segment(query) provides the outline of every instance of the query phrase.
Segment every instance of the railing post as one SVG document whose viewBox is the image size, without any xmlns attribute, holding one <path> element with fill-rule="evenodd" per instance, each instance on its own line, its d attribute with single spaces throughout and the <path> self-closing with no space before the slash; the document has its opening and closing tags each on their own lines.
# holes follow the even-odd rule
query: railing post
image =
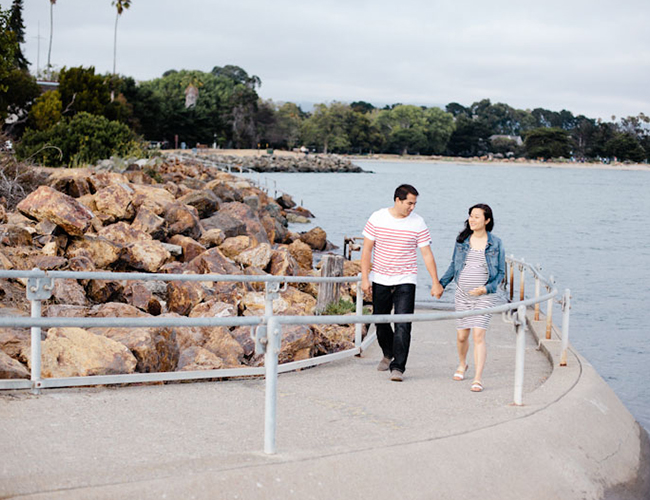
<svg viewBox="0 0 650 500">
<path fill-rule="evenodd" d="M 41 327 L 31 327 L 31 377 L 32 387 L 31 392 L 36 395 L 40 394 L 42 382 L 41 381 Z M 31 318 L 41 318 L 41 300 L 31 300 Z"/>
<path fill-rule="evenodd" d="M 514 404 L 521 407 L 523 403 L 524 366 L 525 362 L 526 334 L 526 307 L 522 305 L 517 308 L 517 313 L 515 317 L 516 337 L 516 349 L 515 372 L 514 395 Z"/>
<path fill-rule="evenodd" d="M 540 295 L 541 286 L 541 282 L 538 275 L 536 273 L 535 278 L 535 299 L 538 300 Z M 540 305 L 537 301 L 534 306 L 534 320 L 539 322 L 540 312 Z M 540 270 L 540 266 L 538 264 L 536 268 L 538 272 Z"/>
<path fill-rule="evenodd" d="M 564 296 L 562 303 L 563 318 L 562 321 L 562 349 L 561 353 L 560 366 L 567 366 L 567 352 L 569 340 L 569 328 L 570 310 L 571 306 L 570 301 L 571 297 L 569 289 L 565 289 Z"/>
<path fill-rule="evenodd" d="M 264 452 L 267 454 L 276 454 L 276 426 L 277 402 L 278 357 L 281 339 L 281 326 L 276 317 L 272 316 L 268 319 L 267 334 L 267 341 L 265 357 L 265 377 L 266 381 L 265 400 L 265 433 Z"/>
<path fill-rule="evenodd" d="M 361 285 L 361 281 L 356 282 L 356 310 L 355 314 L 360 317 L 363 313 L 363 293 Z M 355 323 L 355 346 L 359 348 L 362 342 L 362 335 L 363 323 Z M 357 276 L 361 277 L 360 272 Z"/>
<path fill-rule="evenodd" d="M 551 339 L 552 325 L 553 298 L 550 298 L 547 302 L 546 326 L 546 334 L 545 338 L 548 340 Z M 549 282 L 551 285 L 555 282 L 551 275 L 549 278 Z"/>
</svg>

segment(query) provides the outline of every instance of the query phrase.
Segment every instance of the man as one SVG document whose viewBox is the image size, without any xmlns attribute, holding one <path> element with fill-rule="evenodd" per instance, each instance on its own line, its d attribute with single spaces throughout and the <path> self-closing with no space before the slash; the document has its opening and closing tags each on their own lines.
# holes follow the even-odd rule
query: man
<svg viewBox="0 0 650 500">
<path fill-rule="evenodd" d="M 432 279 L 431 295 L 440 298 L 444 290 L 439 282 L 435 260 L 430 246 L 431 240 L 429 231 L 423 219 L 413 212 L 417 201 L 418 192 L 412 185 L 402 184 L 394 192 L 394 207 L 381 209 L 373 213 L 367 222 L 363 231 L 364 241 L 361 259 L 362 281 L 362 289 L 365 295 L 372 292 L 373 314 L 390 314 L 393 309 L 395 314 L 410 314 L 414 312 L 415 291 L 417 280 L 417 253 L 415 249 L 420 248 L 426 267 Z M 411 323 L 395 323 L 394 330 L 389 323 L 376 324 L 377 338 L 383 353 L 383 357 L 377 368 L 380 372 L 390 370 L 391 381 L 402 381 L 409 350 L 410 342 Z"/>
</svg>

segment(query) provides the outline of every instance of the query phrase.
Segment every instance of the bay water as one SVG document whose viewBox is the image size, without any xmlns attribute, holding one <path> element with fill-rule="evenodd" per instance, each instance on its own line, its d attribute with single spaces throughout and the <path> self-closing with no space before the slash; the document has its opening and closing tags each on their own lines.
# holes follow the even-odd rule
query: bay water
<svg viewBox="0 0 650 500">
<path fill-rule="evenodd" d="M 644 223 L 650 223 L 650 171 L 636 171 L 590 168 L 547 168 L 538 166 L 417 162 L 354 161 L 357 165 L 373 173 L 273 173 L 250 176 L 269 189 L 269 195 L 281 189 L 315 214 L 311 224 L 291 224 L 290 229 L 300 233 L 318 225 L 327 232 L 328 239 L 342 250 L 344 236 L 359 236 L 368 217 L 376 209 L 392 206 L 394 189 L 401 183 L 413 184 L 420 193 L 415 211 L 426 220 L 433 239 L 432 247 L 441 277 L 450 262 L 455 238 L 466 220 L 468 208 L 477 203 L 486 203 L 493 208 L 495 223 L 493 233 L 502 238 L 507 254 L 541 266 L 544 276 L 554 275 L 559 290 L 570 289 L 572 297 L 570 342 L 596 369 L 641 424 L 650 430 L 650 322 L 650 230 Z M 430 281 L 419 255 L 418 300 L 428 300 Z M 534 281 L 528 276 L 526 297 L 534 295 Z M 554 309 L 554 323 L 561 325 L 560 307 Z M 441 300 L 453 304 L 453 293 L 447 291 Z"/>
</svg>

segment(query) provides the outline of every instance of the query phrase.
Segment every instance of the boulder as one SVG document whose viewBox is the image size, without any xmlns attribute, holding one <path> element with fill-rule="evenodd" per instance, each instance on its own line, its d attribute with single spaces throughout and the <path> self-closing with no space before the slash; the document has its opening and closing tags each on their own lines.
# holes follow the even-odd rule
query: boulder
<svg viewBox="0 0 650 500">
<path fill-rule="evenodd" d="M 135 307 L 149 314 L 157 316 L 161 314 L 162 310 L 162 306 L 159 300 L 154 295 L 149 287 L 144 282 L 138 281 L 128 281 L 125 285 L 122 291 L 122 298 L 126 303 Z"/>
<path fill-rule="evenodd" d="M 313 267 L 313 252 L 311 247 L 307 244 L 300 240 L 297 240 L 288 245 L 288 250 L 291 255 L 296 261 L 301 269 L 304 271 L 310 271 Z"/>
<path fill-rule="evenodd" d="M 203 347 L 212 352 L 224 361 L 225 365 L 231 367 L 240 365 L 244 355 L 242 346 L 230 335 L 229 328 L 224 326 L 219 326 L 215 327 L 201 327 L 205 340 Z M 190 313 L 189 317 L 237 317 L 237 309 L 230 304 L 212 300 L 195 307 Z"/>
<path fill-rule="evenodd" d="M 144 207 L 140 207 L 132 223 L 133 230 L 134 229 L 145 232 L 155 239 L 161 240 L 165 238 L 167 233 L 166 223 L 165 219 L 153 212 L 150 208 Z"/>
<path fill-rule="evenodd" d="M 189 237 L 180 235 L 175 235 L 168 241 L 172 244 L 180 246 L 182 249 L 182 262 L 188 262 L 192 260 L 201 254 L 206 251 L 206 248 L 195 240 Z"/>
<path fill-rule="evenodd" d="M 233 338 L 239 343 L 242 348 L 244 357 L 249 359 L 255 356 L 255 343 L 254 339 L 251 335 L 251 326 L 240 326 L 233 329 L 230 333 Z"/>
<path fill-rule="evenodd" d="M 209 350 L 199 346 L 191 346 L 180 353 L 177 371 L 191 371 L 214 370 L 223 368 L 224 364 L 223 360 Z"/>
<path fill-rule="evenodd" d="M 324 230 L 320 227 L 316 227 L 308 231 L 300 234 L 300 240 L 307 244 L 314 250 L 321 251 L 325 250 L 327 243 L 326 234 Z"/>
<path fill-rule="evenodd" d="M 91 225 L 91 221 L 94 214 L 75 199 L 48 186 L 40 186 L 37 190 L 31 193 L 17 205 L 17 209 L 22 213 L 39 221 L 46 219 L 54 223 L 63 229 L 66 233 L 76 236 L 82 236 Z"/>
<path fill-rule="evenodd" d="M 21 363 L 0 350 L 0 379 L 30 379 L 30 371 Z"/>
<path fill-rule="evenodd" d="M 134 373 L 137 363 L 136 359 L 129 349 L 121 343 L 93 333 L 81 328 L 52 328 L 48 330 L 46 339 L 42 343 L 42 364 L 41 373 L 44 378 L 55 378 Z M 31 367 L 31 352 L 22 352 L 23 356 L 29 360 L 27 365 Z"/>
<path fill-rule="evenodd" d="M 293 200 L 291 196 L 285 193 L 286 194 L 283 194 L 275 200 L 283 209 L 290 209 L 296 206 L 296 204 Z"/>
<path fill-rule="evenodd" d="M 167 207 L 164 217 L 167 224 L 168 232 L 170 236 L 177 234 L 188 236 L 196 240 L 200 238 L 202 231 L 200 220 L 196 208 L 178 203 L 175 203 Z"/>
<path fill-rule="evenodd" d="M 24 227 L 13 224 L 2 224 L 0 227 L 0 244 L 7 246 L 28 246 L 32 244 L 32 234 Z"/>
<path fill-rule="evenodd" d="M 131 351 L 137 360 L 136 371 L 142 373 L 175 371 L 177 367 L 179 358 L 179 350 L 176 341 L 176 333 L 172 327 L 147 327 L 143 328 L 131 327 L 114 327 L 112 328 L 93 328 L 88 330 L 94 333 L 124 344 Z"/>
<path fill-rule="evenodd" d="M 355 335 L 355 329 L 354 325 L 312 325 L 315 335 L 315 347 L 319 354 L 326 354 L 351 349 L 355 347 L 354 343 Z"/>
<path fill-rule="evenodd" d="M 265 313 L 265 292 L 249 292 L 244 294 L 241 300 L 241 305 L 244 310 L 244 314 L 248 316 L 263 316 Z M 289 307 L 289 303 L 283 298 L 281 297 L 273 300 L 273 314 L 278 315 L 286 311 Z"/>
<path fill-rule="evenodd" d="M 199 274 L 241 274 L 240 269 L 222 254 L 218 248 L 212 248 L 207 250 L 187 264 L 187 271 Z"/>
<path fill-rule="evenodd" d="M 82 168 L 84 169 L 54 169 L 50 175 L 47 182 L 51 187 L 60 192 L 76 198 L 86 195 L 90 195 L 95 191 L 91 184 L 90 179 L 93 173 L 90 169 Z"/>
<path fill-rule="evenodd" d="M 205 218 L 210 216 L 219 209 L 219 199 L 214 193 L 214 192 L 208 189 L 204 189 L 191 192 L 178 198 L 177 197 L 177 202 L 194 207 L 197 211 L 200 218 Z"/>
<path fill-rule="evenodd" d="M 116 220 L 133 219 L 135 212 L 133 204 L 133 199 L 135 194 L 132 188 L 127 183 L 121 183 L 110 185 L 96 192 L 94 196 L 94 201 L 98 212 L 107 216 L 109 220 Z"/>
<path fill-rule="evenodd" d="M 127 245 L 134 241 L 151 241 L 152 239 L 151 235 L 144 231 L 138 229 L 122 221 L 104 227 L 98 231 L 98 236 L 110 241 L 122 247 Z"/>
<path fill-rule="evenodd" d="M 219 247 L 220 252 L 226 257 L 232 259 L 245 250 L 249 249 L 255 245 L 256 241 L 251 236 L 245 235 L 226 238 L 222 244 Z"/>
<path fill-rule="evenodd" d="M 220 211 L 208 218 L 201 219 L 201 224 L 204 230 L 218 229 L 221 230 L 225 237 L 232 237 L 240 235 L 247 235 L 246 224 L 241 220 L 229 214 Z"/>
<path fill-rule="evenodd" d="M 52 293 L 52 297 L 55 303 L 61 304 L 76 305 L 84 306 L 89 304 L 83 286 L 79 284 L 77 280 L 71 279 L 55 279 Z"/>
<path fill-rule="evenodd" d="M 246 233 L 252 236 L 260 243 L 269 243 L 265 230 L 257 214 L 246 204 L 238 202 L 230 202 L 224 204 L 220 209 L 219 213 L 230 215 L 242 221 L 246 227 Z"/>
<path fill-rule="evenodd" d="M 281 348 L 278 357 L 279 363 L 284 363 L 306 359 L 312 357 L 314 349 L 314 334 L 308 325 L 283 325 L 282 332 Z"/>
<path fill-rule="evenodd" d="M 62 269 L 67 266 L 68 262 L 66 258 L 57 256 L 47 255 L 37 255 L 32 258 L 32 267 L 36 267 L 42 270 L 53 270 Z"/>
<path fill-rule="evenodd" d="M 106 303 L 97 305 L 92 307 L 88 313 L 88 316 L 93 317 L 145 317 L 149 315 L 135 307 L 127 304 L 116 302 L 108 302 Z"/>
<path fill-rule="evenodd" d="M 283 247 L 273 250 L 270 263 L 267 269 L 271 274 L 281 276 L 295 276 L 298 274 L 300 267 L 292 255 L 291 255 L 286 247 Z"/>
<path fill-rule="evenodd" d="M 284 299 L 289 306 L 282 314 L 287 315 L 313 315 L 317 301 L 314 297 L 306 293 L 300 291 L 296 288 L 292 286 L 288 286 L 284 292 L 281 292 L 280 296 Z"/>
<path fill-rule="evenodd" d="M 122 294 L 123 286 L 120 281 L 112 280 L 98 280 L 93 279 L 88 281 L 85 287 L 86 295 L 89 299 L 96 303 L 103 304 L 116 299 Z"/>
<path fill-rule="evenodd" d="M 164 213 L 168 205 L 175 203 L 175 197 L 166 189 L 149 185 L 133 184 L 131 186 L 134 191 L 133 200 L 133 205 L 137 212 L 142 208 L 146 208 L 155 214 L 160 216 Z"/>
<path fill-rule="evenodd" d="M 206 248 L 210 248 L 212 247 L 221 245 L 224 241 L 226 237 L 224 232 L 220 229 L 215 228 L 206 230 L 202 233 L 199 243 Z"/>
<path fill-rule="evenodd" d="M 253 267 L 261 269 L 266 268 L 270 261 L 272 253 L 271 246 L 267 243 L 262 243 L 254 247 L 247 249 L 234 257 L 235 262 L 236 262 L 244 267 Z"/>
<path fill-rule="evenodd" d="M 125 262 L 135 269 L 153 273 L 158 272 L 162 265 L 172 257 L 169 252 L 158 240 L 142 240 L 128 244 L 124 249 L 121 255 L 121 260 Z"/>
<path fill-rule="evenodd" d="M 167 283 L 167 307 L 169 311 L 182 315 L 187 315 L 198 304 L 205 298 L 205 291 L 200 283 L 191 281 L 184 282 L 180 281 L 171 281 Z"/>
<path fill-rule="evenodd" d="M 7 213 L 6 208 L 3 203 L 2 205 L 0 202 L 0 224 L 3 224 L 7 222 Z"/>
<path fill-rule="evenodd" d="M 107 239 L 95 236 L 88 235 L 78 238 L 72 239 L 66 251 L 66 258 L 71 259 L 78 257 L 86 257 L 93 263 L 95 267 L 100 269 L 105 268 L 119 259 L 121 250 L 120 247 L 111 242 Z"/>
<path fill-rule="evenodd" d="M 235 201 L 240 202 L 242 201 L 242 196 L 238 192 L 221 180 L 215 180 L 206 184 L 206 189 L 210 189 L 221 201 L 226 202 L 231 202 Z"/>
</svg>

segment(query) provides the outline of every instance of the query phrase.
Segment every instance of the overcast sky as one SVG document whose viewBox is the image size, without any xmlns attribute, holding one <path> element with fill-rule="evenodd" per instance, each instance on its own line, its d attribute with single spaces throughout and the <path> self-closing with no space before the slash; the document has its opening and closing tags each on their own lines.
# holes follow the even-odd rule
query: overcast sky
<svg viewBox="0 0 650 500">
<path fill-rule="evenodd" d="M 593 118 L 650 114 L 650 0 L 241 0 L 134 0 L 118 21 L 117 72 L 141 80 L 155 79 L 168 69 L 196 69 L 208 72 L 215 66 L 234 64 L 261 78 L 261 98 L 300 103 L 365 100 L 379 106 L 396 102 L 441 107 L 452 101 L 466 106 L 485 98 L 525 110 L 541 107 L 557 111 L 564 109 Z M 115 11 L 110 0 L 58 0 L 54 6 L 54 26 L 51 62 L 55 67 L 94 66 L 99 73 L 112 72 Z M 25 56 L 36 69 L 40 26 L 40 67 L 46 66 L 50 31 L 50 0 L 23 0 L 26 32 Z M 9 8 L 12 0 L 0 0 L 3 9 Z"/>
</svg>

